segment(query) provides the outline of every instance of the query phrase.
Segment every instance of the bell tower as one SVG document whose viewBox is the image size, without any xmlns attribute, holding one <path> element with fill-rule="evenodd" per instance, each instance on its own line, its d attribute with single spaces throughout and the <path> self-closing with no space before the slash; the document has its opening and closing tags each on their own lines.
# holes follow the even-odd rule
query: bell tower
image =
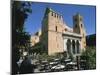
<svg viewBox="0 0 100 75">
<path fill-rule="evenodd" d="M 63 15 L 61 15 L 58 13 L 57 13 L 50 8 L 46 8 L 45 14 L 42 22 L 42 34 L 43 32 L 42 37 L 43 42 L 42 42 L 45 48 L 48 52 L 48 55 L 52 55 L 56 53 L 63 52 L 63 39 L 62 35 L 63 27 L 62 22 L 63 24 L 62 16 Z"/>
<path fill-rule="evenodd" d="M 77 14 L 73 16 L 73 32 L 81 35 L 82 36 L 81 41 L 81 49 L 84 50 L 85 50 L 86 44 L 86 32 L 84 27 L 83 18 L 78 12 Z"/>
</svg>

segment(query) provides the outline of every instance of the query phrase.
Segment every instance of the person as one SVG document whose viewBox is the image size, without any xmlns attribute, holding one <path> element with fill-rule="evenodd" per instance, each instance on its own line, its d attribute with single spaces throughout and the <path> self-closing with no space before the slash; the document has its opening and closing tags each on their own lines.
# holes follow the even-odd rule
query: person
<svg viewBox="0 0 100 75">
<path fill-rule="evenodd" d="M 22 62 L 20 68 L 20 73 L 22 74 L 33 73 L 33 65 L 31 63 L 31 58 L 30 58 L 27 56 L 25 56 L 25 58 Z"/>
</svg>

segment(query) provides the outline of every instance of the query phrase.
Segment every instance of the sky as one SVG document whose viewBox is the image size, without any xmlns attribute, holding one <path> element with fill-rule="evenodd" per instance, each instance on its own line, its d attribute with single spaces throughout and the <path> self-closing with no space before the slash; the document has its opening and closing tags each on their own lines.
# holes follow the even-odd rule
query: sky
<svg viewBox="0 0 100 75">
<path fill-rule="evenodd" d="M 46 7 L 49 7 L 55 11 L 61 14 L 62 14 L 63 18 L 65 22 L 69 27 L 73 27 L 73 21 L 72 17 L 77 13 L 80 13 L 81 16 L 83 16 L 83 20 L 84 26 L 86 30 L 86 34 L 88 35 L 97 33 L 96 32 L 96 8 L 95 6 L 85 5 L 79 5 L 67 4 L 63 4 L 49 3 L 45 3 L 41 2 L 43 3 L 37 2 L 33 2 L 32 5 L 32 13 L 30 14 L 29 15 L 26 21 L 25 22 L 25 30 L 31 34 L 32 35 L 40 29 L 41 29 L 41 25 L 42 27 L 41 23 L 45 12 Z"/>
</svg>

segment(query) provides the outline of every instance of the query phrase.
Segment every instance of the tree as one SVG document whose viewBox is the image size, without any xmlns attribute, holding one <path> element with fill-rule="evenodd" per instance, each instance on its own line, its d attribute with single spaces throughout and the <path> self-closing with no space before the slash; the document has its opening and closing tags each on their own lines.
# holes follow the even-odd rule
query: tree
<svg viewBox="0 0 100 75">
<path fill-rule="evenodd" d="M 27 49 L 28 45 L 29 47 L 30 41 L 30 36 L 26 31 L 25 33 L 24 27 L 24 23 L 27 18 L 30 12 L 31 13 L 32 12 L 31 7 L 31 3 L 30 2 L 12 1 L 12 73 L 15 74 L 17 73 L 18 68 L 16 63 L 19 59 L 21 55 L 20 52 L 21 48 Z"/>
<path fill-rule="evenodd" d="M 87 47 L 85 51 L 82 53 L 81 60 L 85 60 L 85 64 L 83 65 L 85 65 L 85 69 L 95 69 L 96 67 L 96 48 L 94 47 Z"/>
</svg>

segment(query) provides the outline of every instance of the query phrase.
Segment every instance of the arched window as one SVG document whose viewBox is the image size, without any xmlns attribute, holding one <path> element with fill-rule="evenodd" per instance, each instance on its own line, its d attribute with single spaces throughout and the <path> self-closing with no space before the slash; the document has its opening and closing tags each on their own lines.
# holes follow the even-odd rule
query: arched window
<svg viewBox="0 0 100 75">
<path fill-rule="evenodd" d="M 81 23 L 81 27 L 82 29 L 82 25 Z"/>
<path fill-rule="evenodd" d="M 78 39 L 76 42 L 77 52 L 78 55 L 80 52 L 80 45 Z"/>
<path fill-rule="evenodd" d="M 82 18 L 80 18 L 80 21 L 82 21 Z"/>
<path fill-rule="evenodd" d="M 67 28 L 65 28 L 65 31 L 67 31 Z"/>
<path fill-rule="evenodd" d="M 71 40 L 69 38 L 67 41 L 67 49 L 68 53 L 71 53 Z"/>
<path fill-rule="evenodd" d="M 77 53 L 75 51 L 75 41 L 73 39 L 72 44 L 72 48 L 73 54 Z"/>
<path fill-rule="evenodd" d="M 53 13 L 52 11 L 52 15 L 53 17 Z"/>
<path fill-rule="evenodd" d="M 55 28 L 57 32 L 57 25 Z"/>
</svg>

